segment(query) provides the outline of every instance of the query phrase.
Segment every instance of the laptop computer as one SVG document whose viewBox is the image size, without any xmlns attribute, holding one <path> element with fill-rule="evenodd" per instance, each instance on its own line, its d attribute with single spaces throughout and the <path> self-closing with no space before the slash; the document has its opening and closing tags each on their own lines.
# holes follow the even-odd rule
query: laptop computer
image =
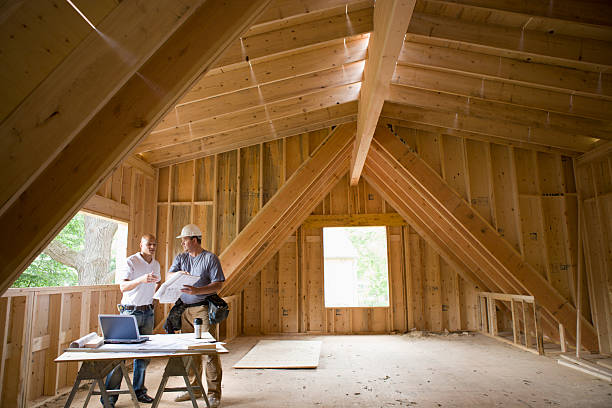
<svg viewBox="0 0 612 408">
<path fill-rule="evenodd" d="M 104 339 L 104 344 L 136 344 L 146 342 L 149 338 L 146 336 L 140 336 L 135 316 L 129 315 L 106 315 L 102 314 L 98 316 L 100 326 Z"/>
</svg>

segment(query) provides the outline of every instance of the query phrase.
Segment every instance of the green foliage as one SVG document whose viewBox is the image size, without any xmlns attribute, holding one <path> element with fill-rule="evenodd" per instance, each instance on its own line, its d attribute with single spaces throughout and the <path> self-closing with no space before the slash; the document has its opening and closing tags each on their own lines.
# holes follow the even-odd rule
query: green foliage
<svg viewBox="0 0 612 408">
<path fill-rule="evenodd" d="M 42 252 L 13 284 L 12 287 L 36 287 L 59 286 L 73 286 L 78 284 L 78 278 L 76 270 L 52 259 L 52 258 Z M 84 214 L 78 213 L 55 238 L 64 245 L 76 251 L 82 251 L 84 244 Z"/>
<path fill-rule="evenodd" d="M 42 252 L 11 286 L 14 287 L 37 287 L 60 286 L 75 286 L 78 282 L 78 278 L 76 270 L 54 260 Z"/>
<path fill-rule="evenodd" d="M 359 254 L 357 265 L 357 272 L 358 286 L 357 291 L 359 307 L 389 306 L 389 300 L 388 275 L 387 254 L 387 243 L 386 232 L 384 228 L 347 228 L 348 235 L 351 242 Z"/>
</svg>

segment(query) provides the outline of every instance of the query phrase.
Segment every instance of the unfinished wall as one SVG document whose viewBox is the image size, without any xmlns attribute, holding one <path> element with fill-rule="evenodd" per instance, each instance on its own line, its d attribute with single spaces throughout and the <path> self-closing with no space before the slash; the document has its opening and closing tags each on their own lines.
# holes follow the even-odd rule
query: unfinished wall
<svg viewBox="0 0 612 408">
<path fill-rule="evenodd" d="M 337 224 L 338 216 L 357 214 L 387 214 L 395 211 L 363 180 L 357 187 L 350 187 L 345 176 L 312 214 L 329 216 L 315 222 L 307 221 L 244 289 L 241 296 L 242 332 L 246 334 L 311 332 L 316 333 L 346 333 L 402 331 L 412 328 L 431 330 L 477 329 L 475 285 L 462 279 L 411 227 L 388 223 L 390 286 L 391 308 L 325 308 L 323 299 L 322 228 L 326 222 Z M 395 126 L 393 130 L 481 214 L 558 290 L 573 303 L 575 298 L 577 255 L 577 199 L 571 158 L 545 148 L 539 151 Z M 307 157 L 326 135 L 328 131 L 317 131 L 173 165 L 159 169 L 158 206 L 158 235 L 161 239 L 158 257 L 165 271 L 175 255 L 181 250 L 179 240 L 174 238 L 185 223 L 194 222 L 204 229 L 204 246 L 219 254 Z M 582 301 L 588 306 L 585 286 Z M 589 306 L 582 309 L 589 318 Z"/>
<path fill-rule="evenodd" d="M 55 288 L 10 288 L 0 298 L 0 407 L 28 406 L 35 401 L 41 401 L 47 396 L 54 396 L 61 388 L 73 385 L 78 367 L 76 363 L 58 365 L 52 361 L 68 346 L 69 342 L 93 331 L 99 331 L 97 315 L 101 313 L 117 313 L 116 305 L 122 300 L 118 285 L 102 285 L 98 286 Z M 140 159 L 129 158 L 119 166 L 88 201 L 82 210 L 128 223 L 128 242 L 126 254 L 131 254 L 139 250 L 140 235 L 144 232 L 154 232 L 155 212 L 156 171 Z M 159 311 L 158 320 L 162 317 Z"/>
<path fill-rule="evenodd" d="M 139 251 L 140 238 L 143 233 L 155 233 L 156 217 L 155 202 L 157 183 L 155 170 L 143 161 L 136 158 L 130 157 L 122 163 L 100 187 L 92 197 L 87 201 L 83 208 L 84 211 L 128 223 L 128 229 L 127 256 Z"/>
<path fill-rule="evenodd" d="M 590 307 L 594 324 L 597 329 L 601 352 L 612 352 L 612 179 L 612 143 L 608 142 L 600 148 L 586 154 L 576 161 L 577 181 L 581 203 L 581 226 L 582 230 L 585 266 L 582 275 L 586 280 L 583 284 L 583 288 L 588 285 L 588 293 L 591 300 Z"/>
</svg>

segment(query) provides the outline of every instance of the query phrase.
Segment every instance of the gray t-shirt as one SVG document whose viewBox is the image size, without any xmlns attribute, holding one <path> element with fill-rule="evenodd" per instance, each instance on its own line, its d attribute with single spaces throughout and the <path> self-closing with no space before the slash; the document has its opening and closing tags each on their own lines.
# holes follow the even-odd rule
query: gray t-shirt
<svg viewBox="0 0 612 408">
<path fill-rule="evenodd" d="M 197 287 L 206 286 L 213 282 L 223 282 L 225 279 L 218 257 L 212 253 L 205 250 L 194 258 L 186 252 L 178 254 L 168 272 L 186 271 L 195 276 L 200 276 L 200 279 L 192 286 Z M 183 293 L 179 298 L 186 304 L 190 304 L 200 302 L 207 298 L 208 294 L 196 295 L 191 295 Z"/>
</svg>

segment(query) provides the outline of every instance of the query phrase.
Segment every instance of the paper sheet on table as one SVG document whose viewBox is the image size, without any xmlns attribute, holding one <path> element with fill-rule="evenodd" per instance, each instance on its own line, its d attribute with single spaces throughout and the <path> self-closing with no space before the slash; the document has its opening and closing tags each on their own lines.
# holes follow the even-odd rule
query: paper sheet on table
<svg viewBox="0 0 612 408">
<path fill-rule="evenodd" d="M 182 289 L 184 285 L 193 285 L 199 280 L 200 276 L 188 275 L 178 272 L 173 275 L 172 277 L 162 284 L 155 294 L 153 299 L 158 299 L 160 303 L 175 303 L 182 293 L 180 290 Z"/>
</svg>

